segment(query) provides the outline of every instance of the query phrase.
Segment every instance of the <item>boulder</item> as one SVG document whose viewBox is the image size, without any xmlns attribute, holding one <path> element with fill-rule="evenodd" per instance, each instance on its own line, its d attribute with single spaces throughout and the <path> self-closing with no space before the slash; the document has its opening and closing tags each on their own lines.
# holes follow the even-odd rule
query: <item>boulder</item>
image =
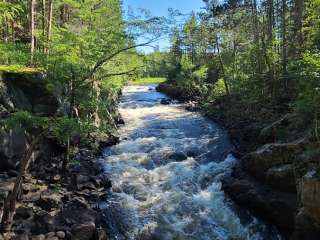
<svg viewBox="0 0 320 240">
<path fill-rule="evenodd" d="M 71 230 L 72 235 L 72 239 L 77 240 L 91 240 L 95 234 L 96 230 L 96 228 L 94 222 L 88 222 L 86 223 L 81 224 L 77 225 L 74 225 Z"/>
<path fill-rule="evenodd" d="M 187 155 L 182 152 L 175 152 L 171 154 L 168 156 L 169 159 L 180 162 L 181 161 L 183 161 L 187 159 Z"/>
<path fill-rule="evenodd" d="M 28 142 L 25 136 L 24 130 L 16 128 L 7 132 L 1 131 L 0 129 L 0 171 L 2 171 L 14 169 L 17 167 L 19 161 L 23 156 L 28 146 Z"/>
<path fill-rule="evenodd" d="M 57 99 L 47 88 L 48 83 L 44 74 L 40 72 L 26 73 L 22 72 L 18 73 L 8 72 L 3 72 L 2 75 L 3 82 L 6 87 L 6 98 L 7 105 L 11 105 L 14 109 L 24 110 L 47 115 L 53 115 L 57 111 L 59 104 Z"/>
<path fill-rule="evenodd" d="M 319 175 L 316 170 L 312 170 L 307 173 L 300 181 L 299 185 L 298 186 L 298 190 L 300 198 L 301 203 L 304 209 L 305 214 L 309 216 L 314 221 L 320 225 L 320 180 Z"/>
<path fill-rule="evenodd" d="M 296 182 L 294 172 L 294 168 L 292 164 L 286 164 L 274 167 L 273 167 L 268 170 L 266 174 L 266 180 L 267 184 L 271 186 L 275 189 L 277 189 L 283 191 L 295 192 L 296 190 Z"/>
<path fill-rule="evenodd" d="M 223 181 L 223 188 L 225 191 L 235 202 L 251 211 L 255 215 L 272 223 L 276 225 L 285 232 L 292 232 L 294 228 L 294 224 L 297 207 L 297 203 L 295 194 L 291 193 L 287 193 L 277 192 L 270 189 L 268 187 L 262 186 L 256 183 L 249 179 L 239 179 L 231 177 L 228 179 Z"/>
<path fill-rule="evenodd" d="M 170 99 L 163 98 L 162 100 L 161 98 L 160 104 L 164 105 L 168 105 L 171 104 L 172 100 Z"/>
<path fill-rule="evenodd" d="M 64 239 L 66 235 L 64 231 L 58 231 L 57 233 L 56 231 L 56 236 L 61 239 Z"/>
<path fill-rule="evenodd" d="M 44 210 L 48 211 L 52 211 L 54 209 L 59 208 L 61 204 L 61 200 L 62 196 L 59 194 L 49 191 L 42 193 L 39 200 L 37 200 L 35 204 Z"/>
<path fill-rule="evenodd" d="M 258 149 L 257 150 L 246 155 L 241 159 L 244 169 L 253 176 L 257 177 L 256 178 L 265 182 L 266 181 L 267 173 L 270 168 L 281 166 L 281 165 L 292 164 L 298 153 L 303 152 L 304 139 L 289 143 L 279 143 L 267 144 Z"/>
</svg>

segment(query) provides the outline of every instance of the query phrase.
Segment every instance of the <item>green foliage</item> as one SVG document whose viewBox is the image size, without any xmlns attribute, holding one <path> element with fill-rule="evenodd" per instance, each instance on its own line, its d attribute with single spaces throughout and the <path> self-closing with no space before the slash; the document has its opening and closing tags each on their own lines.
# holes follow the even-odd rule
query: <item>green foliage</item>
<svg viewBox="0 0 320 240">
<path fill-rule="evenodd" d="M 36 116 L 26 111 L 21 111 L 13 113 L 9 117 L 9 118 L 1 120 L 1 125 L 5 126 L 5 128 L 10 129 L 19 128 L 23 129 L 27 131 L 37 128 L 42 128 L 48 125 L 48 119 L 43 117 Z"/>
<path fill-rule="evenodd" d="M 314 121 L 318 121 L 320 117 L 320 55 L 316 54 L 306 53 L 303 59 L 298 64 L 294 65 L 292 70 L 295 74 L 298 81 L 298 95 L 297 99 L 295 103 L 295 109 L 301 118 L 302 122 L 307 123 L 314 123 Z"/>
<path fill-rule="evenodd" d="M 154 84 L 164 83 L 166 80 L 166 78 L 156 77 L 147 77 L 143 78 L 139 78 L 132 81 L 131 84 L 137 85 Z"/>
</svg>

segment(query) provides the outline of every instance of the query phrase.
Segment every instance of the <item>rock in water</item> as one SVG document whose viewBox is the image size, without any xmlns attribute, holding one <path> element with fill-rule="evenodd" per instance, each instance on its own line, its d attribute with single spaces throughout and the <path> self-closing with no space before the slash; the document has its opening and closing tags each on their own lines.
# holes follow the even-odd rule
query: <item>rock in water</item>
<svg viewBox="0 0 320 240">
<path fill-rule="evenodd" d="M 161 100 L 160 103 L 160 104 L 165 105 L 169 105 L 171 103 L 171 99 L 165 99 L 165 98 Z"/>
</svg>

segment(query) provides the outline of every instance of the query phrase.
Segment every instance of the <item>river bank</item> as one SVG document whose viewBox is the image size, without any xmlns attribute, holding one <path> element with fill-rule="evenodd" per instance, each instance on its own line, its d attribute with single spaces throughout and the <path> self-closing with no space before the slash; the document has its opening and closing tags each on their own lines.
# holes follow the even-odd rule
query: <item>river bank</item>
<svg viewBox="0 0 320 240">
<path fill-rule="evenodd" d="M 91 144 L 91 146 L 82 146 L 77 150 L 71 162 L 67 173 L 62 174 L 60 169 L 61 157 L 61 148 L 49 139 L 44 140 L 44 143 L 47 147 L 47 152 L 51 147 L 50 156 L 48 156 L 48 152 L 42 153 L 35 165 L 31 166 L 30 171 L 25 176 L 21 194 L 20 195 L 11 231 L 2 236 L 3 239 L 31 240 L 46 240 L 71 239 L 90 240 L 95 239 L 100 240 L 107 239 L 107 235 L 104 229 L 103 211 L 98 207 L 100 202 L 105 200 L 111 187 L 111 182 L 103 172 L 103 168 L 97 159 L 103 149 L 118 142 L 117 137 L 104 136 L 102 142 L 96 139 L 96 144 Z M 15 177 L 18 173 L 13 170 L 2 173 L 0 177 L 1 183 L 0 188 L 1 196 L 5 196 L 14 183 Z"/>
<path fill-rule="evenodd" d="M 51 132 L 42 130 L 42 126 L 36 127 L 38 123 L 34 121 L 31 128 L 25 129 L 17 123 L 12 130 L 5 128 L 5 123 L 13 115 L 18 112 L 23 116 L 40 116 L 44 119 L 56 117 L 66 111 L 67 107 L 57 92 L 48 90 L 48 80 L 45 73 L 37 69 L 22 68 L 15 71 L 10 70 L 0 71 L 0 115 L 1 119 L 0 134 L 0 214 L 2 218 L 5 207 L 13 214 L 13 221 L 6 224 L 11 229 L 3 229 L 4 235 L 0 234 L 0 239 L 35 240 L 46 240 L 71 239 L 90 240 L 95 239 L 104 240 L 108 238 L 104 228 L 103 210 L 99 206 L 101 201 L 105 200 L 111 187 L 112 183 L 103 172 L 103 168 L 98 159 L 103 149 L 118 143 L 119 139 L 111 134 L 113 129 L 106 131 L 92 131 L 83 138 L 78 135 L 72 135 L 71 146 L 67 151 L 67 145 L 61 141 Z M 16 201 L 13 205 L 8 200 L 20 173 L 23 179 Z M 112 123 L 121 125 L 121 120 L 116 111 L 116 100 L 113 104 L 106 106 L 112 112 Z M 30 153 L 28 167 L 21 173 L 21 163 L 25 157 Z M 39 135 L 39 130 L 43 132 L 37 143 L 32 147 L 34 139 Z M 68 158 L 67 166 L 64 170 L 63 163 Z M 26 115 L 27 110 L 30 114 Z"/>
<path fill-rule="evenodd" d="M 306 129 L 296 127 L 292 124 L 294 117 L 287 105 L 276 106 L 266 103 L 254 103 L 250 105 L 243 105 L 240 97 L 224 98 L 217 99 L 214 103 L 197 104 L 197 96 L 186 96 L 183 89 L 169 84 L 160 84 L 158 90 L 182 101 L 193 101 L 190 106 L 200 110 L 211 119 L 220 123 L 227 128 L 236 148 L 234 155 L 241 160 L 233 169 L 231 176 L 224 180 L 223 187 L 226 193 L 238 204 L 250 210 L 253 214 L 266 221 L 276 225 L 289 239 L 317 239 L 319 235 L 319 212 L 320 182 L 317 176 L 319 165 L 319 144 L 307 134 Z"/>
</svg>

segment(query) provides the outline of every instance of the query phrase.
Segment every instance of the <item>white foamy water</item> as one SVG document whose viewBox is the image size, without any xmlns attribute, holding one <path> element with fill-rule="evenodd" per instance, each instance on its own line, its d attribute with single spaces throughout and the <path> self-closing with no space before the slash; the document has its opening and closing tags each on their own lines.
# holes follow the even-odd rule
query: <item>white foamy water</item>
<svg viewBox="0 0 320 240">
<path fill-rule="evenodd" d="M 120 111 L 127 125 L 120 128 L 121 143 L 105 150 L 103 158 L 106 173 L 111 179 L 113 183 L 112 193 L 107 203 L 106 215 L 117 224 L 109 226 L 113 239 L 159 239 L 168 240 L 193 239 L 197 240 L 252 239 L 279 239 L 275 230 L 252 217 L 245 211 L 240 209 L 227 198 L 221 188 L 221 180 L 226 174 L 230 174 L 231 168 L 236 161 L 229 153 L 232 147 L 228 139 L 226 132 L 214 123 L 206 119 L 199 114 L 186 111 L 180 104 L 161 105 L 160 101 L 166 96 L 155 91 L 153 86 L 129 86 L 124 89 L 123 96 L 120 106 Z"/>
</svg>

